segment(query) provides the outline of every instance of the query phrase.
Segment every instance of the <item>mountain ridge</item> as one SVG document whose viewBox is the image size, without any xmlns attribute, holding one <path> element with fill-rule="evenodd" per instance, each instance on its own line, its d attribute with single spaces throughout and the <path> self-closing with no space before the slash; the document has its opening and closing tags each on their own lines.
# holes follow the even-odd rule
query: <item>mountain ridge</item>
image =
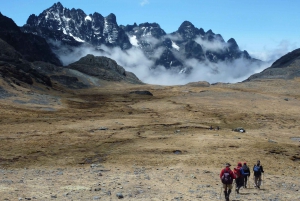
<svg viewBox="0 0 300 201">
<path fill-rule="evenodd" d="M 190 21 L 185 21 L 179 26 L 178 30 L 168 34 L 162 29 L 158 23 L 152 23 L 146 22 L 138 25 L 135 23 L 126 26 L 117 24 L 116 16 L 112 13 L 105 17 L 95 11 L 93 14 L 86 14 L 80 9 L 70 9 L 66 8 L 59 2 L 37 15 L 32 15 L 28 18 L 27 22 L 22 28 L 23 32 L 36 34 L 45 38 L 51 46 L 53 50 L 62 54 L 61 47 L 50 41 L 59 41 L 62 45 L 66 45 L 71 52 L 72 47 L 77 47 L 86 44 L 90 45 L 96 49 L 101 50 L 101 44 L 111 48 L 118 47 L 125 51 L 131 48 L 139 48 L 144 54 L 153 64 L 150 68 L 154 69 L 161 66 L 167 69 L 177 69 L 177 72 L 190 72 L 194 67 L 188 64 L 187 60 L 194 59 L 200 63 L 204 64 L 208 62 L 216 64 L 220 62 L 230 63 L 237 59 L 242 59 L 251 63 L 259 61 L 251 57 L 246 50 L 241 51 L 233 37 L 226 42 L 220 34 L 216 34 L 211 30 L 205 32 L 203 28 L 196 28 Z M 216 43 L 220 46 L 215 49 L 210 46 Z"/>
</svg>

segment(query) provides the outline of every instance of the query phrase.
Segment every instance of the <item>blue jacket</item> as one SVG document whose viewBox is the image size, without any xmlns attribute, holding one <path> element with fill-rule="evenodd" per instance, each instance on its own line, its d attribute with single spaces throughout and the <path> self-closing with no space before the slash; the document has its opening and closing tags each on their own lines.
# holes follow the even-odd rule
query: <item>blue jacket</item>
<svg viewBox="0 0 300 201">
<path fill-rule="evenodd" d="M 245 172 L 244 171 L 242 167 L 241 166 L 240 171 L 241 174 L 244 178 L 244 176 L 248 176 L 250 174 Z"/>
</svg>

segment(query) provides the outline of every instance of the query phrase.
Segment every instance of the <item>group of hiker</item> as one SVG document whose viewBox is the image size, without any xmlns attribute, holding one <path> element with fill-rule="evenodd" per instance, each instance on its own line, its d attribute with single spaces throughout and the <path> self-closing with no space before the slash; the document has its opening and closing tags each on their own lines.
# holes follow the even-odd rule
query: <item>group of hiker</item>
<svg viewBox="0 0 300 201">
<path fill-rule="evenodd" d="M 229 201 L 229 197 L 233 187 L 233 182 L 235 179 L 236 185 L 236 186 L 235 190 L 238 195 L 241 187 L 247 188 L 247 182 L 250 177 L 250 169 L 245 161 L 243 164 L 240 161 L 232 171 L 230 168 L 231 164 L 226 162 L 224 170 L 223 168 L 220 174 L 220 178 L 223 184 L 224 192 L 225 197 L 226 201 Z M 259 159 L 256 164 L 253 167 L 254 179 L 254 183 L 256 188 L 260 189 L 261 184 L 262 180 L 262 173 L 264 173 L 264 171 L 262 165 L 261 166 Z"/>
</svg>

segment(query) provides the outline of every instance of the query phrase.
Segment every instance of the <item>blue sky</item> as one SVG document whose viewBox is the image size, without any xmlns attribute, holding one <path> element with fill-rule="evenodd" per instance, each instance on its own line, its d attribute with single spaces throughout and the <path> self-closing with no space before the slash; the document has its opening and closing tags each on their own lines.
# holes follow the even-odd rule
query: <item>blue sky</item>
<svg viewBox="0 0 300 201">
<path fill-rule="evenodd" d="M 183 21 L 187 20 L 194 24 L 197 28 L 202 28 L 206 31 L 210 29 L 215 33 L 221 34 L 226 41 L 231 38 L 235 38 L 238 44 L 242 50 L 247 50 L 251 55 L 264 60 L 269 59 L 274 55 L 278 56 L 300 47 L 300 0 L 294 0 L 287 1 L 279 0 L 253 0 L 249 1 L 245 0 L 180 0 L 60 0 L 63 6 L 67 8 L 81 9 L 87 14 L 91 14 L 97 12 L 105 16 L 111 13 L 116 15 L 118 24 L 126 25 L 136 23 L 138 24 L 146 22 L 156 22 L 168 33 L 176 31 Z M 24 25 L 30 14 L 34 14 L 38 15 L 44 10 L 50 7 L 59 1 L 47 0 L 0 0 L 0 12 L 5 15 L 11 18 L 20 26 Z"/>
</svg>

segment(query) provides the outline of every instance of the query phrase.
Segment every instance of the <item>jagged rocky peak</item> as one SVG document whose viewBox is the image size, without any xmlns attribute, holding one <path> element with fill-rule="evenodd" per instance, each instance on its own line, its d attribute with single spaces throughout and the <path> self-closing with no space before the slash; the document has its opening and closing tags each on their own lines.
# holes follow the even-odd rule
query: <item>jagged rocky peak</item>
<svg viewBox="0 0 300 201">
<path fill-rule="evenodd" d="M 205 33 L 205 32 L 203 28 L 201 28 L 199 29 L 199 33 L 202 37 Z"/>
<path fill-rule="evenodd" d="M 143 35 L 150 35 L 158 39 L 159 38 L 167 34 L 165 32 L 159 25 L 160 24 L 154 23 L 141 23 L 143 24 L 139 24 L 139 28 L 142 29 L 143 29 Z"/>
<path fill-rule="evenodd" d="M 215 36 L 215 40 L 216 38 L 217 40 L 225 43 L 225 42 L 221 34 L 216 34 Z"/>
<path fill-rule="evenodd" d="M 188 21 L 184 21 L 180 26 L 177 31 L 182 37 L 185 41 L 186 40 L 194 39 L 199 36 L 203 37 L 206 33 L 205 32 L 202 28 L 199 29 L 195 27 L 192 23 Z"/>
<path fill-rule="evenodd" d="M 210 29 L 204 34 L 209 35 L 215 35 L 213 31 Z"/>
<path fill-rule="evenodd" d="M 126 32 L 130 32 L 135 31 L 133 30 L 139 26 L 135 23 L 133 25 L 129 25 L 123 26 L 125 25 L 120 25 L 120 29 L 121 28 Z"/>
<path fill-rule="evenodd" d="M 234 38 L 230 38 L 227 42 L 227 44 L 228 44 L 230 49 L 235 50 L 239 50 L 239 47 L 237 43 Z"/>
<path fill-rule="evenodd" d="M 107 21 L 112 23 L 117 24 L 116 16 L 112 13 L 110 13 L 106 18 Z"/>
<path fill-rule="evenodd" d="M 127 36 L 123 29 L 120 29 L 117 23 L 116 16 L 112 13 L 105 17 L 98 13 L 90 14 L 89 15 L 85 14 L 83 10 L 71 8 L 73 9 L 64 8 L 62 4 L 58 2 L 51 7 L 43 11 L 39 16 L 31 15 L 27 21 L 27 24 L 23 26 L 23 31 L 28 32 L 35 33 L 47 39 L 51 39 L 55 41 L 60 40 L 65 44 L 74 46 L 74 44 L 78 43 L 87 43 L 95 46 L 99 46 L 103 44 L 109 46 L 118 46 L 124 49 L 128 49 L 132 46 Z M 55 34 L 51 34 L 54 30 Z"/>
<path fill-rule="evenodd" d="M 210 29 L 205 33 L 205 36 L 206 40 L 210 41 L 214 41 L 216 38 L 216 36 L 214 32 Z"/>
<path fill-rule="evenodd" d="M 196 59 L 202 62 L 206 60 L 216 63 L 220 61 L 232 61 L 235 59 L 243 57 L 252 60 L 247 52 L 241 52 L 235 40 L 231 39 L 226 42 L 220 34 L 215 34 L 212 30 L 204 31 L 204 29 L 195 27 L 190 21 L 184 21 L 175 32 L 168 34 L 162 29 L 158 23 L 151 23 L 147 22 L 139 24 L 125 25 L 118 25 L 116 16 L 112 13 L 105 17 L 96 12 L 88 15 L 81 10 L 72 8 L 71 10 L 64 8 L 60 2 L 43 11 L 39 16 L 31 15 L 28 20 L 27 24 L 23 26 L 22 30 L 28 33 L 32 33 L 44 37 L 48 41 L 60 41 L 61 44 L 70 47 L 77 47 L 82 45 L 86 45 L 101 49 L 101 44 L 110 47 L 119 47 L 123 50 L 127 50 L 134 46 L 142 51 L 147 58 L 153 61 L 156 65 L 160 65 L 166 68 L 180 66 L 180 68 L 190 66 L 184 66 L 186 58 L 191 59 Z M 52 49 L 58 54 L 65 52 L 52 42 Z M 218 48 L 211 48 L 207 42 L 213 43 L 218 42 Z M 156 68 L 151 66 L 150 68 Z"/>
<path fill-rule="evenodd" d="M 121 26 L 122 29 L 130 35 L 133 36 L 133 35 L 137 37 L 137 38 L 141 38 L 151 36 L 157 39 L 160 39 L 161 37 L 166 35 L 166 32 L 162 29 L 161 28 L 159 24 L 155 23 L 151 23 L 145 22 L 147 23 L 142 23 L 138 25 L 135 23 L 132 25 Z"/>
<path fill-rule="evenodd" d="M 188 21 L 184 21 L 180 26 L 178 29 L 178 31 L 187 30 L 185 29 L 194 30 L 195 28 L 195 27 L 192 23 Z"/>
<path fill-rule="evenodd" d="M 59 10 L 63 10 L 64 7 L 63 6 L 60 2 L 56 2 L 58 3 L 53 3 L 55 4 L 51 7 L 54 8 L 55 8 Z"/>
<path fill-rule="evenodd" d="M 185 39 L 194 39 L 195 37 L 198 33 L 198 31 L 192 23 L 188 21 L 184 21 L 180 26 L 181 27 L 179 27 L 177 32 Z"/>
</svg>

